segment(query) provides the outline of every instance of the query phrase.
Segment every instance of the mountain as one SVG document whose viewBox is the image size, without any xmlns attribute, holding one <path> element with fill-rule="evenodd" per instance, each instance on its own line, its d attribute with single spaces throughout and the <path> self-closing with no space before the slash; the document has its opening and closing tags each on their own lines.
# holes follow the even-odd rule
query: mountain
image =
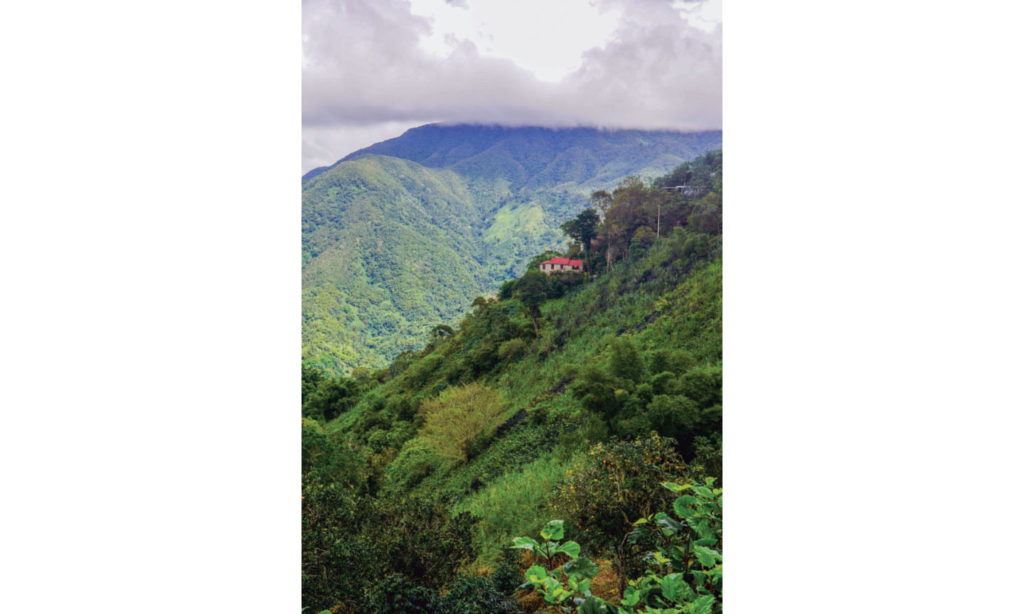
<svg viewBox="0 0 1024 614">
<path fill-rule="evenodd" d="M 571 274 L 546 276 L 534 267 L 501 285 L 495 298 L 473 301 L 457 325 L 393 360 L 386 368 L 336 378 L 308 366 L 303 369 L 302 478 L 303 606 L 314 612 L 520 613 L 541 611 L 536 554 L 520 558 L 510 546 L 537 539 L 570 544 L 563 560 L 547 562 L 544 575 L 579 555 L 595 598 L 623 604 L 648 582 L 652 604 L 672 586 L 675 601 L 697 603 L 685 611 L 721 613 L 721 516 L 722 308 L 722 155 L 710 152 L 647 185 L 625 180 L 614 190 L 597 231 L 592 278 Z M 407 173 L 409 186 L 426 180 L 420 164 L 372 154 L 341 163 L 317 179 L 363 163 L 358 179 L 374 172 Z M 684 180 L 703 189 L 681 193 L 661 189 Z M 431 185 L 438 206 L 448 197 L 442 185 Z M 586 595 L 591 603 L 579 611 L 606 611 Z M 658 533 L 639 533 L 646 520 Z M 391 178 L 382 177 L 378 191 L 390 187 Z M 405 202 L 388 215 L 413 206 Z M 525 577 L 533 586 L 519 591 Z M 588 587 L 568 584 L 580 594 Z M 554 533 L 543 534 L 558 518 Z"/>
<path fill-rule="evenodd" d="M 303 362 L 342 374 L 358 366 L 379 368 L 404 351 L 420 348 L 435 325 L 453 323 L 475 296 L 494 292 L 501 282 L 519 274 L 533 255 L 565 245 L 559 226 L 584 207 L 591 191 L 610 188 L 630 174 L 649 176 L 664 173 L 710 149 L 721 147 L 721 132 L 680 132 L 433 124 L 409 130 L 401 136 L 352 153 L 331 166 L 310 171 L 303 178 Z"/>
</svg>

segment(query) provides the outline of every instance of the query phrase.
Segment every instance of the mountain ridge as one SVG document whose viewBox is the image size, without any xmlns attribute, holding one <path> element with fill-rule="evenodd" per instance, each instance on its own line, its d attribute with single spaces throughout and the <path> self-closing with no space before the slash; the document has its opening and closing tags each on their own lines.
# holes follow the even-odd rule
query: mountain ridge
<svg viewBox="0 0 1024 614">
<path fill-rule="evenodd" d="M 432 168 L 450 167 L 486 152 L 510 136 L 524 136 L 531 140 L 531 145 L 541 144 L 554 145 L 559 142 L 572 142 L 567 148 L 600 145 L 605 155 L 617 146 L 620 150 L 631 146 L 650 147 L 672 140 L 678 148 L 680 137 L 684 137 L 686 151 L 670 164 L 666 160 L 657 165 L 664 168 L 651 171 L 651 175 L 662 174 L 682 162 L 708 150 L 721 146 L 722 130 L 692 131 L 617 129 L 589 127 L 504 126 L 495 124 L 451 124 L 433 123 L 409 129 L 400 136 L 379 142 L 346 155 L 331 165 L 314 168 L 302 176 L 303 183 L 343 162 L 373 153 L 411 160 Z"/>
<path fill-rule="evenodd" d="M 303 179 L 303 362 L 342 374 L 357 366 L 381 367 L 403 351 L 420 347 L 435 324 L 453 324 L 476 296 L 493 293 L 502 281 L 519 275 L 533 255 L 566 246 L 559 225 L 583 209 L 592 190 L 609 188 L 627 175 L 669 171 L 682 162 L 721 144 L 721 131 L 694 133 L 601 130 L 593 128 L 539 128 L 433 124 L 411 129 L 401 136 L 360 150 Z"/>
</svg>

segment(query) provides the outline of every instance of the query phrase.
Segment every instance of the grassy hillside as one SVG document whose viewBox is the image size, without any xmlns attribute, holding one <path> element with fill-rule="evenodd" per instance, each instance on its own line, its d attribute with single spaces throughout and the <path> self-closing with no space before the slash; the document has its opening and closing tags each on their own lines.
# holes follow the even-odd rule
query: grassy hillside
<svg viewBox="0 0 1024 614">
<path fill-rule="evenodd" d="M 331 167 L 311 172 L 303 180 L 303 362 L 336 373 L 350 373 L 354 367 L 381 368 L 403 351 L 422 346 L 436 324 L 454 325 L 474 296 L 494 292 L 502 281 L 520 274 L 534 254 L 566 246 L 559 226 L 585 207 L 591 190 L 610 187 L 627 174 L 663 172 L 721 142 L 721 132 L 691 133 L 530 128 L 430 125 L 408 131 L 405 135 L 352 154 Z"/>
<path fill-rule="evenodd" d="M 404 353 L 383 370 L 338 379 L 308 368 L 303 371 L 304 605 L 341 612 L 392 611 L 448 612 L 532 612 L 544 603 L 516 589 L 534 558 L 512 556 L 508 549 L 516 536 L 535 536 L 552 519 L 564 519 L 565 532 L 594 563 L 594 595 L 611 603 L 621 603 L 627 580 L 640 577 L 647 566 L 643 554 L 656 546 L 642 535 L 628 542 L 634 520 L 673 508 L 672 495 L 661 483 L 704 483 L 705 478 L 721 479 L 721 155 L 711 154 L 678 169 L 672 177 L 700 175 L 709 186 L 698 194 L 680 195 L 626 181 L 613 191 L 592 248 L 595 276 L 545 276 L 533 269 L 503 285 L 495 299 L 476 298 L 456 329 L 438 330 L 421 349 Z M 687 582 L 702 611 L 720 612 L 720 575 L 711 578 L 720 542 L 720 516 L 701 532 L 701 564 L 688 558 L 678 580 Z M 651 211 L 658 212 L 662 236 L 651 232 Z"/>
</svg>

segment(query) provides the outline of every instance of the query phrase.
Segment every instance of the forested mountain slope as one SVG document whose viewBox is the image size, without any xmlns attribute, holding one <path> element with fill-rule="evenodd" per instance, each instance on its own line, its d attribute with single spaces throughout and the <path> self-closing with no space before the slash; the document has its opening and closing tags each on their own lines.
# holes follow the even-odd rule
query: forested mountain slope
<svg viewBox="0 0 1024 614">
<path fill-rule="evenodd" d="M 627 580 L 643 575 L 652 536 L 629 538 L 636 520 L 661 512 L 708 514 L 699 536 L 700 562 L 689 548 L 677 562 L 672 595 L 696 604 L 689 611 L 720 612 L 720 504 L 712 501 L 719 494 L 702 486 L 681 504 L 662 484 L 704 484 L 707 478 L 721 479 L 722 286 L 721 267 L 721 154 L 711 152 L 655 183 L 668 185 L 681 176 L 705 188 L 685 195 L 625 180 L 610 194 L 589 249 L 595 275 L 542 275 L 533 262 L 525 274 L 502 285 L 496 298 L 477 297 L 457 328 L 437 327 L 423 348 L 403 353 L 385 369 L 338 378 L 307 367 L 303 373 L 303 604 L 314 611 L 371 612 L 408 611 L 430 613 L 535 611 L 544 604 L 517 587 L 534 559 L 513 556 L 508 549 L 516 536 L 536 536 L 550 519 L 563 519 L 565 533 L 591 561 L 594 598 L 623 604 Z M 654 585 L 650 605 L 665 597 Z M 566 254 L 578 255 L 585 246 L 573 244 Z"/>
<path fill-rule="evenodd" d="M 349 373 L 354 366 L 381 367 L 404 350 L 420 347 L 435 324 L 453 324 L 475 295 L 494 291 L 501 282 L 521 273 L 532 255 L 565 245 L 559 226 L 584 207 L 591 190 L 610 187 L 627 175 L 661 173 L 721 143 L 721 132 L 687 133 L 601 130 L 586 128 L 563 129 L 428 125 L 354 153 L 330 167 L 308 173 L 303 180 L 303 361 L 335 373 Z"/>
<path fill-rule="evenodd" d="M 408 159 L 433 168 L 448 168 L 468 178 L 503 179 L 513 191 L 521 189 L 560 188 L 589 195 L 592 190 L 609 188 L 628 174 L 660 175 L 710 149 L 720 148 L 722 143 L 721 131 L 683 133 L 668 131 L 606 130 L 584 127 L 570 128 L 518 127 L 431 124 L 410 130 L 398 138 L 379 143 L 348 155 L 343 161 L 373 153 Z"/>
<path fill-rule="evenodd" d="M 382 356 L 394 355 L 421 339 L 438 322 L 450 321 L 464 311 L 467 297 L 485 288 L 479 237 L 482 230 L 482 216 L 462 181 L 450 171 L 429 169 L 403 160 L 379 156 L 368 156 L 332 168 L 309 182 L 303 194 L 303 360 L 340 373 L 345 366 L 379 364 Z"/>
</svg>

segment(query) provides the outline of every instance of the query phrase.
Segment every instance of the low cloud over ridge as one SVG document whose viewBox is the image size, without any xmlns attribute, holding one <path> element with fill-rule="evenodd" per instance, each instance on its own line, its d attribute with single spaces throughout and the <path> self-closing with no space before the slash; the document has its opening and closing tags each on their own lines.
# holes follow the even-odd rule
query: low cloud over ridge
<svg viewBox="0 0 1024 614">
<path fill-rule="evenodd" d="M 668 0 L 597 0 L 602 10 L 617 9 L 622 16 L 612 36 L 604 45 L 584 51 L 580 67 L 557 83 L 543 81 L 508 59 L 482 56 L 472 42 L 460 39 L 446 58 L 427 53 L 418 42 L 431 31 L 430 20 L 413 14 L 407 0 L 307 0 L 303 6 L 303 171 L 332 162 L 355 149 L 398 134 L 408 127 L 434 121 L 526 125 L 696 130 L 721 128 L 721 24 L 710 31 L 693 25 Z"/>
</svg>

